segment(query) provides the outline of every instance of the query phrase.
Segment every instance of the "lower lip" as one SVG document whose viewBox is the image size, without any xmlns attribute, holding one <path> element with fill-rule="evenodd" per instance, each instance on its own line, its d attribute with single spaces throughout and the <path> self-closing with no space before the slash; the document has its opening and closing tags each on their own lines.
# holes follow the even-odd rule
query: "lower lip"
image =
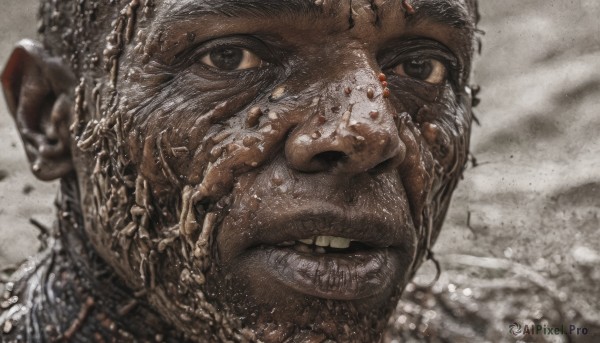
<svg viewBox="0 0 600 343">
<path fill-rule="evenodd" d="M 290 248 L 268 247 L 261 247 L 252 252 L 254 260 L 266 267 L 265 272 L 272 278 L 300 293 L 320 298 L 340 300 L 354 300 L 372 297 L 391 291 L 400 262 L 399 256 L 388 248 L 375 249 L 345 254 L 331 253 L 303 253 Z"/>
</svg>

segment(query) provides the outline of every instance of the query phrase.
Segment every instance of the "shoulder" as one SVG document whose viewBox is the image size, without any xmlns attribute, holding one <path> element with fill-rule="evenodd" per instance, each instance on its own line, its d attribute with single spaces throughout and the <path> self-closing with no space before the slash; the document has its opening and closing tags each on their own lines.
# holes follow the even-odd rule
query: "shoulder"
<svg viewBox="0 0 600 343">
<path fill-rule="evenodd" d="M 36 306 L 38 297 L 44 279 L 48 276 L 51 264 L 52 256 L 52 251 L 49 249 L 31 258 L 21 265 L 13 275 L 9 278 L 8 282 L 0 282 L 0 341 L 5 342 L 25 342 L 31 340 L 32 329 L 33 313 L 32 309 Z"/>
</svg>

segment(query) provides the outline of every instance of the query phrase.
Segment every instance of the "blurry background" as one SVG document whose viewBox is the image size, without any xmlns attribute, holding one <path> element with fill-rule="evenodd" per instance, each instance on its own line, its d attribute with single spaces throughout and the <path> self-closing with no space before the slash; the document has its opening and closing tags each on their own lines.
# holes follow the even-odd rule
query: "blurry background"
<svg viewBox="0 0 600 343">
<path fill-rule="evenodd" d="M 451 211 L 434 251 L 443 268 L 440 280 L 431 287 L 427 287 L 435 275 L 434 263 L 427 262 L 399 305 L 398 313 L 390 322 L 389 342 L 403 336 L 403 341 L 498 342 L 600 342 L 600 112 L 600 2 L 596 0 L 480 0 L 482 16 L 481 29 L 485 31 L 482 55 L 478 58 L 474 82 L 480 84 L 482 104 L 475 109 L 482 126 L 475 126 L 472 138 L 472 150 L 478 166 L 469 168 L 453 199 Z M 15 265 L 36 251 L 38 231 L 29 223 L 30 217 L 51 226 L 56 183 L 37 182 L 29 172 L 22 145 L 4 105 L 0 105 L 0 266 Z M 37 0 L 0 0 L 0 63 L 4 64 L 14 43 L 20 38 L 35 37 Z M 511 323 L 559 327 L 564 324 L 567 334 L 571 325 L 588 329 L 588 335 L 512 335 L 508 329 Z"/>
</svg>

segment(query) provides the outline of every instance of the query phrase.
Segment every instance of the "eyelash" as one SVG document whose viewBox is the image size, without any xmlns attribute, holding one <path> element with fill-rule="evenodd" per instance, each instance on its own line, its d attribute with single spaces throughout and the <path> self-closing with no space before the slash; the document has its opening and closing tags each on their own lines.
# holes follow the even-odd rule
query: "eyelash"
<svg viewBox="0 0 600 343">
<path fill-rule="evenodd" d="M 189 61 L 194 62 L 190 65 L 198 66 L 198 65 L 217 73 L 230 74 L 237 74 L 237 75 L 248 72 L 248 70 L 232 71 L 225 73 L 202 63 L 201 59 L 215 49 L 222 47 L 233 47 L 241 49 L 245 49 L 250 51 L 266 62 L 270 64 L 275 61 L 272 55 L 269 51 L 268 47 L 261 42 L 254 38 L 244 37 L 231 37 L 227 38 L 221 38 L 206 42 L 200 43 L 181 53 L 175 57 L 176 65 L 185 66 Z"/>
<path fill-rule="evenodd" d="M 454 58 L 450 58 L 442 54 L 434 52 L 424 51 L 419 51 L 415 52 L 412 52 L 408 54 L 401 54 L 397 56 L 390 61 L 385 63 L 381 68 L 385 70 L 390 70 L 399 65 L 408 62 L 412 60 L 426 60 L 431 59 L 436 60 L 440 62 L 445 66 L 448 71 L 449 76 L 453 75 L 458 71 L 458 67 L 456 62 Z"/>
<path fill-rule="evenodd" d="M 256 73 L 257 69 L 246 69 L 231 71 L 222 71 L 204 64 L 200 60 L 212 51 L 220 47 L 234 47 L 242 49 L 247 49 L 266 62 L 267 65 L 279 65 L 278 60 L 275 53 L 260 39 L 250 36 L 234 36 L 230 37 L 220 38 L 214 40 L 201 43 L 177 55 L 174 60 L 176 65 L 185 66 L 191 61 L 191 65 L 198 67 L 198 66 L 213 73 L 238 77 L 243 74 Z M 395 67 L 414 59 L 420 60 L 433 59 L 442 63 L 445 67 L 447 72 L 446 83 L 449 83 L 458 90 L 461 70 L 454 55 L 438 42 L 427 40 L 414 39 L 414 41 L 404 42 L 405 46 L 389 50 L 383 54 L 383 60 L 379 58 L 382 70 L 389 72 Z"/>
<path fill-rule="evenodd" d="M 393 47 L 380 54 L 378 59 L 384 71 L 388 72 L 399 65 L 408 62 L 413 59 L 420 60 L 434 59 L 442 63 L 445 67 L 447 71 L 446 81 L 458 89 L 459 85 L 460 75 L 462 71 L 458 60 L 450 50 L 440 43 L 433 40 L 420 38 L 416 38 L 408 41 L 402 42 L 400 46 Z"/>
</svg>

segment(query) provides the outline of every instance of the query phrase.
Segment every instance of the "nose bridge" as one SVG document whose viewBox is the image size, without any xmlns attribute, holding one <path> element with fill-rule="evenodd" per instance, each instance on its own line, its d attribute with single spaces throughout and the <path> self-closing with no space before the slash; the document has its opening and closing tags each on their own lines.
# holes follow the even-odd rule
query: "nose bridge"
<svg viewBox="0 0 600 343">
<path fill-rule="evenodd" d="M 405 148 L 400 140 L 394 118 L 394 107 L 390 101 L 385 79 L 374 58 L 370 58 L 358 50 L 352 59 L 346 59 L 327 74 L 333 81 L 324 82 L 317 103 L 317 111 L 316 118 L 302 122 L 292 133 L 286 143 L 286 156 L 291 165 L 298 170 L 311 172 L 327 170 L 350 173 L 365 172 L 383 165 L 391 166 L 400 163 L 404 156 Z"/>
</svg>

